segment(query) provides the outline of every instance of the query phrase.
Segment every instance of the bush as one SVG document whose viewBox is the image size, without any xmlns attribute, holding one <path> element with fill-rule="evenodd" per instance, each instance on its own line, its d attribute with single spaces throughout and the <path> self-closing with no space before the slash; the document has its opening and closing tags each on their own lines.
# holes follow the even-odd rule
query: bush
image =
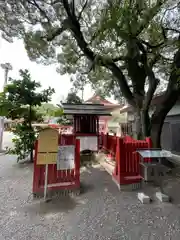
<svg viewBox="0 0 180 240">
<path fill-rule="evenodd" d="M 13 132 L 15 136 L 13 139 L 14 147 L 8 149 L 8 153 L 17 155 L 18 156 L 17 161 L 18 162 L 21 160 L 23 160 L 28 156 L 30 155 L 30 160 L 33 161 L 33 153 L 34 145 L 36 138 L 36 134 L 35 130 L 25 123 L 20 123 L 16 125 L 12 132 Z"/>
</svg>

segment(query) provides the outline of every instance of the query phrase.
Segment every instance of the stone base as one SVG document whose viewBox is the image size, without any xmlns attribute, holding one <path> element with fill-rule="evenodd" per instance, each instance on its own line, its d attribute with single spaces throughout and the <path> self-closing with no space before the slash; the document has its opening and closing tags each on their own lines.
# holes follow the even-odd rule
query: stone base
<svg viewBox="0 0 180 240">
<path fill-rule="evenodd" d="M 138 199 L 142 202 L 140 203 L 146 204 L 150 203 L 150 197 L 149 196 L 144 194 L 145 193 L 138 193 Z"/>
<path fill-rule="evenodd" d="M 170 199 L 168 195 L 164 194 L 161 192 L 156 192 L 156 198 L 162 202 L 169 202 L 170 200 Z"/>
<path fill-rule="evenodd" d="M 129 184 L 119 184 L 113 176 L 112 179 L 115 183 L 120 191 L 134 191 L 142 188 L 142 183 L 141 182 Z"/>
</svg>

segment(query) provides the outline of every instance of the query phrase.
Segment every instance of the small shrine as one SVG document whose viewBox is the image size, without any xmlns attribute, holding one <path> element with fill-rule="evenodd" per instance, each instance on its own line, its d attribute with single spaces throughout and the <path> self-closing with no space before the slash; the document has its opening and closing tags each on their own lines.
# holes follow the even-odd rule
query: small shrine
<svg viewBox="0 0 180 240">
<path fill-rule="evenodd" d="M 101 96 L 97 93 L 95 93 L 92 97 L 85 101 L 85 103 L 92 104 L 103 104 L 105 109 L 110 112 L 112 113 L 114 110 L 120 108 L 120 104 L 115 104 L 109 101 Z M 99 118 L 99 131 L 103 133 L 107 133 L 108 131 L 108 121 L 112 118 L 111 114 L 110 116 L 104 115 L 106 116 L 102 115 Z"/>
<path fill-rule="evenodd" d="M 99 140 L 98 142 L 99 136 L 99 118 L 102 116 L 111 116 L 110 112 L 107 109 L 104 105 L 105 104 L 91 104 L 87 103 L 79 104 L 71 104 L 63 103 L 64 114 L 69 116 L 73 118 L 73 133 L 77 139 L 80 139 L 80 149 L 81 151 L 85 150 L 98 151 L 99 145 Z"/>
</svg>

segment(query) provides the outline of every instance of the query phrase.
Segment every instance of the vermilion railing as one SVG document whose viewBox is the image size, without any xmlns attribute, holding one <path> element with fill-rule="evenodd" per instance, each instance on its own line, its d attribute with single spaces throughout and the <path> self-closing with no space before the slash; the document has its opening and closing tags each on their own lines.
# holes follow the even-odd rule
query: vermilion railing
<svg viewBox="0 0 180 240">
<path fill-rule="evenodd" d="M 116 136 L 112 136 L 107 134 L 101 134 L 100 137 L 101 147 L 107 152 L 105 153 L 109 153 L 112 158 L 114 158 L 115 162 L 116 162 L 115 167 L 113 174 L 113 176 L 119 184 L 130 184 L 135 183 L 141 180 L 140 173 L 140 157 L 138 153 L 136 151 L 139 149 L 147 149 L 152 148 L 151 138 L 147 138 L 144 140 L 136 140 L 129 136 L 126 136 L 122 138 Z M 144 160 L 147 161 L 152 161 L 150 160 L 152 159 L 148 158 Z"/>
</svg>

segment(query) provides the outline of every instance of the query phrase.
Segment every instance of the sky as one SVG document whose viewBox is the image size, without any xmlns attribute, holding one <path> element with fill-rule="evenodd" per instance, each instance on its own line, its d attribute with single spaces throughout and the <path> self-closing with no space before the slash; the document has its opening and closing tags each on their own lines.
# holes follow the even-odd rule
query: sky
<svg viewBox="0 0 180 240">
<path fill-rule="evenodd" d="M 56 72 L 56 66 L 54 65 L 45 66 L 34 62 L 31 62 L 28 57 L 22 41 L 20 40 L 16 40 L 12 43 L 8 43 L 8 42 L 0 38 L 0 64 L 8 62 L 13 66 L 13 70 L 9 72 L 9 77 L 18 78 L 20 69 L 28 69 L 30 72 L 33 80 L 35 80 L 41 83 L 43 89 L 47 88 L 50 86 L 54 88 L 56 93 L 52 96 L 52 104 L 58 104 L 61 100 L 65 99 L 69 91 L 72 86 L 72 83 L 70 83 L 70 75 L 64 75 L 62 76 Z M 90 86 L 86 86 L 84 93 L 84 100 L 86 100 L 94 94 Z M 2 91 L 4 79 L 4 70 L 0 67 L 0 91 Z M 79 95 L 81 96 L 81 92 Z"/>
</svg>

